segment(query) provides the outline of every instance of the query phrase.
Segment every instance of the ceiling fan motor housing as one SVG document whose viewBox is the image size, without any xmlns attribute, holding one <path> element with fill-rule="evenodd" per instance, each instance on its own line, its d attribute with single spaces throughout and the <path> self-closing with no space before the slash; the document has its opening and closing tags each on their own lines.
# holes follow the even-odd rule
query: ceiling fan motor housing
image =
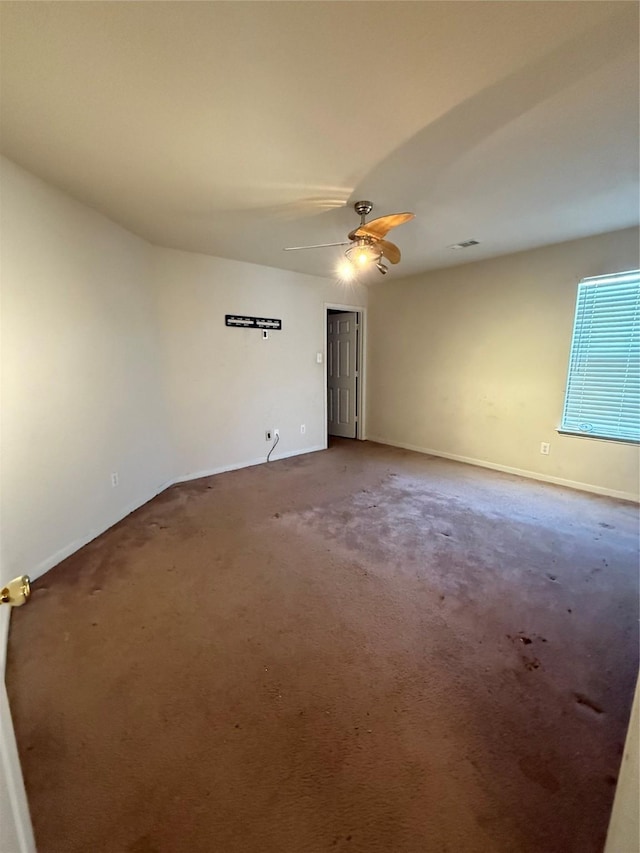
<svg viewBox="0 0 640 853">
<path fill-rule="evenodd" d="M 354 208 L 357 213 L 361 216 L 367 216 L 371 211 L 374 205 L 370 201 L 362 200 L 363 201 L 358 201 L 354 204 Z"/>
</svg>

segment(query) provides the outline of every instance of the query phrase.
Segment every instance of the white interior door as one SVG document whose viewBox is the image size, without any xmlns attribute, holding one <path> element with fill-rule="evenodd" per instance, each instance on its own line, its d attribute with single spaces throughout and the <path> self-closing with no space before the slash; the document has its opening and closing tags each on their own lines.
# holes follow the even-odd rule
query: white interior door
<svg viewBox="0 0 640 853">
<path fill-rule="evenodd" d="M 0 849 L 1 853 L 35 853 L 35 845 L 13 728 L 4 680 L 9 609 L 7 605 L 0 605 Z"/>
<path fill-rule="evenodd" d="M 354 311 L 353 312 L 329 313 L 327 317 L 327 401 L 328 431 L 330 435 L 355 438 L 357 433 L 358 333 L 358 315 Z"/>
</svg>

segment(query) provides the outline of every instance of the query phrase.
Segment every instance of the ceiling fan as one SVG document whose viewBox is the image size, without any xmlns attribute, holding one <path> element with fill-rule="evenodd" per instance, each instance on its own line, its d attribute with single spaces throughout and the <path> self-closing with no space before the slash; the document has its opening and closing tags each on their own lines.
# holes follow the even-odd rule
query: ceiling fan
<svg viewBox="0 0 640 853">
<path fill-rule="evenodd" d="M 401 259 L 400 248 L 384 238 L 390 230 L 414 218 L 414 213 L 399 213 L 383 216 L 366 223 L 366 217 L 373 208 L 372 202 L 364 200 L 355 202 L 354 209 L 361 219 L 360 226 L 348 233 L 348 241 L 305 246 L 287 247 L 283 251 L 291 251 L 338 246 L 350 246 L 345 252 L 346 260 L 340 272 L 342 278 L 351 278 L 355 271 L 373 264 L 382 275 L 386 274 L 388 270 L 383 258 L 396 265 Z"/>
</svg>

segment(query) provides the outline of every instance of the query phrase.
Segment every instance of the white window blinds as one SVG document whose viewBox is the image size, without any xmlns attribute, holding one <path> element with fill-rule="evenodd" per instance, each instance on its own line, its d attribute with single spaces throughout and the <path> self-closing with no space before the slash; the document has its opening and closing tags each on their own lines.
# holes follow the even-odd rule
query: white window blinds
<svg viewBox="0 0 640 853">
<path fill-rule="evenodd" d="M 584 279 L 579 284 L 566 394 L 561 430 L 596 437 L 640 442 L 640 270 L 622 273 Z"/>
</svg>

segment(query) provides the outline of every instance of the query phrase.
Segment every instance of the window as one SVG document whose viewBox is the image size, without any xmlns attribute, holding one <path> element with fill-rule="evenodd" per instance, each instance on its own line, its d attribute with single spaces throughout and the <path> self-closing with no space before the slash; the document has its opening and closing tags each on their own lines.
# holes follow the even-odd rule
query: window
<svg viewBox="0 0 640 853">
<path fill-rule="evenodd" d="M 640 270 L 627 272 L 584 279 L 579 283 L 564 410 L 560 431 L 600 438 L 640 442 Z"/>
</svg>

